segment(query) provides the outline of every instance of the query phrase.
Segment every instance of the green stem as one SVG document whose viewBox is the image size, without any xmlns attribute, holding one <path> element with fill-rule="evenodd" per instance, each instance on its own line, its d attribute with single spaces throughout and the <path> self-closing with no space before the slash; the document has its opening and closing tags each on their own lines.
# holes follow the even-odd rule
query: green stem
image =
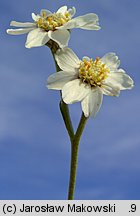
<svg viewBox="0 0 140 216">
<path fill-rule="evenodd" d="M 71 141 L 71 161 L 70 176 L 69 185 L 68 200 L 72 200 L 74 199 L 74 195 L 76 180 L 76 174 L 78 162 L 78 154 L 80 139 L 84 129 L 86 122 L 88 118 L 85 117 L 83 113 L 82 114 L 77 130 L 75 134 L 73 128 L 70 116 L 69 111 L 68 105 L 64 102 L 61 94 L 60 109 L 61 113 L 67 130 Z M 57 73 L 58 72 L 61 70 L 58 65 L 55 59 L 55 57 L 54 55 L 59 47 L 58 45 L 50 40 L 51 41 L 47 44 L 50 48 L 52 53 L 56 68 Z"/>
<path fill-rule="evenodd" d="M 64 102 L 61 98 L 60 105 L 60 109 L 64 122 L 70 138 L 71 142 L 72 143 L 74 136 L 74 132 L 72 124 L 70 117 L 68 106 L 65 102 L 64 104 Z"/>
<path fill-rule="evenodd" d="M 85 117 L 83 113 L 82 114 L 77 130 L 72 143 L 71 159 L 71 163 L 70 178 L 69 185 L 68 200 L 72 200 L 74 199 L 74 195 L 76 180 L 76 174 L 78 162 L 78 154 L 80 139 L 84 129 L 86 122 L 88 118 Z"/>
<path fill-rule="evenodd" d="M 68 133 L 71 141 L 71 143 L 74 137 L 74 131 L 71 120 L 70 116 L 69 111 L 68 105 L 62 100 L 62 96 L 61 94 L 60 109 L 61 113 L 66 127 Z M 52 49 L 51 50 L 55 64 L 56 68 L 56 71 L 59 72 L 61 70 L 58 65 L 55 59 L 54 52 Z"/>
</svg>

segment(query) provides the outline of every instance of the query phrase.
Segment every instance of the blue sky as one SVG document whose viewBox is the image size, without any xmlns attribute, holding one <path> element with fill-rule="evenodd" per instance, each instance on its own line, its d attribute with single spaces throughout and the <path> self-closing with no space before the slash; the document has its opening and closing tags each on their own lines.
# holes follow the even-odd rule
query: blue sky
<svg viewBox="0 0 140 216">
<path fill-rule="evenodd" d="M 97 13 L 100 19 L 100 24 L 102 28 L 100 31 L 86 31 L 78 29 L 72 31 L 71 38 L 69 45 L 81 59 L 85 54 L 91 57 L 102 56 L 108 52 L 116 52 L 121 60 L 121 65 L 135 81 L 135 87 L 130 91 L 123 91 L 119 98 L 109 97 L 105 97 L 100 111 L 95 119 L 89 119 L 80 144 L 79 161 L 76 186 L 75 199 L 140 199 L 140 189 L 139 185 L 140 179 L 140 135 L 139 131 L 140 125 L 140 83 L 140 71 L 139 66 L 140 48 L 140 30 L 139 25 L 140 15 L 139 10 L 140 6 L 140 2 L 136 0 L 109 0 L 79 1 L 73 0 L 69 1 L 33 0 L 26 0 L 22 1 L 16 0 L 1 0 L 0 5 L 0 45 L 1 49 L 0 56 L 0 166 L 0 199 L 66 199 L 69 176 L 70 148 L 70 143 L 58 108 L 59 100 L 59 92 L 46 89 L 46 79 L 50 74 L 55 72 L 55 67 L 49 49 L 45 47 L 33 48 L 29 50 L 25 48 L 26 35 L 18 36 L 11 36 L 6 34 L 5 31 L 9 26 L 10 20 L 23 21 L 31 21 L 31 12 L 39 13 L 40 9 L 48 9 L 55 12 L 60 6 L 67 5 L 70 7 L 75 6 L 77 10 L 76 16 L 92 12 Z M 70 106 L 73 123 L 75 128 L 82 112 L 79 103 Z"/>
</svg>

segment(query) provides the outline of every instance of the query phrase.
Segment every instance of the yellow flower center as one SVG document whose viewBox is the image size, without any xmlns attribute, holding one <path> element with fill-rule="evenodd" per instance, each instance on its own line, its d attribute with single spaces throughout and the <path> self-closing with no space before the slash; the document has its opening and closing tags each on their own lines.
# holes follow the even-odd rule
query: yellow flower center
<svg viewBox="0 0 140 216">
<path fill-rule="evenodd" d="M 110 71 L 106 66 L 104 63 L 102 63 L 99 57 L 97 57 L 94 62 L 91 58 L 89 61 L 85 59 L 84 58 L 80 64 L 79 73 L 79 77 L 82 81 L 91 85 L 92 86 L 100 86 L 102 85 L 102 81 L 104 81 L 108 76 L 110 72 Z"/>
<path fill-rule="evenodd" d="M 47 15 L 45 11 L 42 11 L 41 17 L 36 21 L 38 27 L 41 28 L 45 29 L 45 31 L 49 31 L 49 30 L 53 31 L 57 28 L 55 27 L 59 27 L 63 25 L 71 19 L 71 17 L 68 11 L 67 12 L 66 11 L 64 15 L 61 13 L 54 13 L 48 16 Z"/>
</svg>

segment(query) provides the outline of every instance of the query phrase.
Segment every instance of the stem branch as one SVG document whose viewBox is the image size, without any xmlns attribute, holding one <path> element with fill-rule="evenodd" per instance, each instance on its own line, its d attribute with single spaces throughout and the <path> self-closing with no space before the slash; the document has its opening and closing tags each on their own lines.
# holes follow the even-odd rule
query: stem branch
<svg viewBox="0 0 140 216">
<path fill-rule="evenodd" d="M 68 200 L 72 200 L 74 199 L 74 195 L 76 180 L 76 174 L 78 162 L 78 154 L 80 139 L 84 129 L 86 122 L 88 118 L 85 117 L 83 113 L 82 114 L 77 130 L 72 143 L 71 159 L 71 163 L 70 178 L 69 185 Z"/>
<path fill-rule="evenodd" d="M 60 109 L 66 128 L 70 138 L 71 144 L 71 163 L 70 174 L 69 187 L 68 196 L 68 200 L 72 200 L 74 199 L 74 195 L 76 180 L 76 174 L 78 162 L 78 154 L 80 139 L 82 135 L 86 122 L 88 118 L 85 117 L 83 113 L 82 114 L 77 130 L 75 134 L 73 128 L 70 116 L 69 111 L 68 105 L 64 102 L 61 94 Z M 59 47 L 56 43 L 54 43 L 50 40 L 51 41 L 47 44 L 50 48 L 52 53 L 56 68 L 57 73 L 58 72 L 61 70 L 55 59 L 55 56 L 54 56 L 56 52 Z"/>
<path fill-rule="evenodd" d="M 74 136 L 74 132 L 70 116 L 69 111 L 68 105 L 61 99 L 60 104 L 60 109 L 64 122 L 70 138 L 71 142 L 72 143 Z"/>
<path fill-rule="evenodd" d="M 61 95 L 60 108 L 60 109 L 64 122 L 68 133 L 71 141 L 71 143 L 74 137 L 74 131 L 71 120 L 69 112 L 69 110 L 68 106 L 63 100 Z M 57 73 L 58 72 L 62 69 L 59 68 L 59 66 L 56 61 L 55 58 L 54 54 L 55 54 L 52 48 L 51 50 L 55 64 L 56 68 Z M 55 49 L 54 49 L 56 53 L 57 48 L 56 51 Z"/>
</svg>

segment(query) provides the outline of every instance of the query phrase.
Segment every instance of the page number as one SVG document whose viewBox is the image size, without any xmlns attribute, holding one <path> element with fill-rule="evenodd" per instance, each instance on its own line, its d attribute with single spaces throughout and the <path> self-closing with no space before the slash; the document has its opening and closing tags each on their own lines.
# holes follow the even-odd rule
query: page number
<svg viewBox="0 0 140 216">
<path fill-rule="evenodd" d="M 136 204 L 131 204 L 131 210 L 128 212 L 136 212 Z"/>
</svg>

